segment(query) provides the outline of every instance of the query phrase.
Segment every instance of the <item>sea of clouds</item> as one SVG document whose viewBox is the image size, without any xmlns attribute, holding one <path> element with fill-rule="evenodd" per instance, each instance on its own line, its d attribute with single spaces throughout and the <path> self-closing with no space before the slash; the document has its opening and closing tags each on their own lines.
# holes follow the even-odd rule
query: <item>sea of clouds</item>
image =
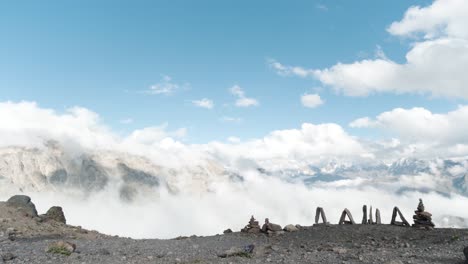
<svg viewBox="0 0 468 264">
<path fill-rule="evenodd" d="M 141 238 L 169 238 L 184 235 L 211 235 L 219 233 L 228 228 L 238 230 L 244 226 L 252 214 L 261 221 L 268 217 L 271 221 L 283 225 L 290 224 L 313 225 L 316 207 L 321 205 L 332 223 L 337 223 L 344 207 L 350 209 L 356 221 L 361 222 L 363 204 L 380 209 L 383 222 L 389 223 L 393 207 L 398 206 L 410 221 L 419 198 L 423 198 L 427 209 L 434 214 L 435 223 L 439 226 L 465 227 L 468 213 L 465 209 L 468 199 L 464 196 L 453 193 L 448 194 L 443 181 L 436 173 L 411 175 L 394 178 L 383 175 L 364 175 L 327 182 L 321 181 L 306 185 L 300 181 L 292 181 L 286 177 L 260 172 L 258 168 L 273 172 L 289 170 L 304 172 L 312 165 L 327 170 L 331 164 L 370 164 L 381 162 L 390 162 L 403 157 L 417 158 L 466 155 L 464 145 L 465 137 L 456 142 L 442 138 L 437 143 L 431 135 L 425 143 L 423 136 L 416 142 L 409 142 L 403 137 L 371 141 L 350 135 L 344 128 L 336 124 L 303 124 L 300 128 L 274 131 L 262 138 L 243 141 L 212 142 L 205 144 L 185 144 L 182 139 L 187 131 L 183 128 L 169 131 L 165 125 L 137 130 L 124 136 L 117 134 L 100 121 L 98 114 L 84 108 L 75 107 L 63 112 L 42 108 L 33 102 L 2 102 L 0 106 L 0 146 L 10 152 L 12 147 L 45 149 L 44 142 L 52 139 L 59 144 L 68 157 L 77 157 L 85 153 L 122 153 L 126 155 L 143 157 L 155 166 L 177 170 L 183 167 L 185 171 L 172 179 L 179 191 L 172 192 L 162 185 L 146 191 L 131 202 L 120 200 L 117 185 L 110 183 L 104 189 L 93 192 L 84 192 L 77 190 L 50 188 L 38 189 L 24 188 L 25 193 L 32 197 L 40 212 L 45 212 L 50 206 L 59 205 L 63 207 L 69 223 L 109 234 Z M 14 175 L 1 175 L 10 180 L 10 185 L 3 184 L 0 188 L 0 199 L 4 200 L 17 192 Z M 243 181 L 230 180 L 222 171 L 228 171 L 241 176 Z M 463 175 L 467 170 L 463 166 L 453 170 L 458 175 Z M 396 191 L 406 187 L 416 189 L 400 193 Z M 437 114 L 437 120 L 445 116 L 449 117 L 454 114 Z M 418 192 L 418 188 L 429 188 L 430 191 Z M 458 150 L 451 153 L 450 144 Z M 190 173 L 192 168 L 197 171 L 196 176 Z M 419 111 L 411 108 L 398 111 Z M 421 122 L 414 122 L 413 126 L 421 126 Z M 464 111 L 465 107 L 461 106 L 457 111 Z M 430 118 L 425 118 L 423 122 L 431 122 Z"/>
</svg>

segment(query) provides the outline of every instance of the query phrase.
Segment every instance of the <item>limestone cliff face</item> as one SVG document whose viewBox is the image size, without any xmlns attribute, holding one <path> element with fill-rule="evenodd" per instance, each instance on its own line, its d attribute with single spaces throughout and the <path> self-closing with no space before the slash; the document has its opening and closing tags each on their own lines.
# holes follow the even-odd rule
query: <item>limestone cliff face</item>
<svg viewBox="0 0 468 264">
<path fill-rule="evenodd" d="M 140 193 L 149 191 L 156 192 L 163 188 L 173 193 L 182 192 L 205 192 L 209 191 L 211 183 L 228 179 L 229 177 L 224 171 L 223 167 L 213 161 L 207 161 L 204 165 L 192 166 L 182 166 L 176 169 L 165 167 L 143 157 L 123 153 L 108 151 L 101 151 L 82 153 L 68 153 L 56 143 L 47 143 L 44 148 L 9 147 L 0 149 L 0 185 L 4 188 L 15 188 L 21 191 L 37 191 L 41 192 L 58 190 L 63 191 L 68 189 L 85 193 L 102 191 L 108 188 L 117 188 L 122 200 L 131 200 Z"/>
</svg>

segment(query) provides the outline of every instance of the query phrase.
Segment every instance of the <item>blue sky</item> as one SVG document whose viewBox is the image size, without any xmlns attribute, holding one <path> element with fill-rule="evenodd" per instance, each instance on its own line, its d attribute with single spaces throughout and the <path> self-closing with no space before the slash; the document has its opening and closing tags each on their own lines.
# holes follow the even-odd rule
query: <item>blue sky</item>
<svg viewBox="0 0 468 264">
<path fill-rule="evenodd" d="M 420 0 L 376 1 L 367 0 L 305 1 L 179 1 L 46 1 L 4 1 L 0 3 L 0 101 L 35 101 L 42 107 L 62 111 L 73 106 L 82 106 L 98 113 L 104 122 L 123 135 L 135 129 L 167 123 L 171 129 L 188 128 L 187 142 L 201 143 L 235 136 L 244 139 L 261 137 L 273 130 L 297 128 L 303 123 L 338 123 L 357 136 L 378 137 L 378 131 L 347 127 L 353 120 L 366 116 L 373 117 L 398 107 L 408 108 L 423 107 L 433 112 L 447 112 L 466 102 L 466 97 L 439 97 L 428 94 L 383 92 L 356 97 L 337 92 L 316 78 L 279 75 L 269 64 L 270 59 L 289 65 L 299 65 L 304 68 L 317 69 L 329 68 L 338 63 L 350 63 L 366 59 L 375 59 L 378 47 L 395 63 L 404 63 L 414 40 L 389 34 L 387 30 L 391 23 L 402 19 L 404 13 L 412 5 L 428 6 L 433 2 Z M 259 105 L 247 107 L 236 107 L 235 102 L 237 97 L 228 90 L 236 85 L 241 87 L 247 98 L 255 99 Z M 300 98 L 306 93 L 318 94 L 325 103 L 315 108 L 303 107 Z M 168 75 L 175 90 L 172 94 L 151 94 L 151 87 L 162 83 Z M 215 104 L 211 110 L 194 106 L 193 100 L 210 99 Z M 128 118 L 133 122 L 121 122 Z M 240 119 L 234 122 L 225 119 Z"/>
</svg>

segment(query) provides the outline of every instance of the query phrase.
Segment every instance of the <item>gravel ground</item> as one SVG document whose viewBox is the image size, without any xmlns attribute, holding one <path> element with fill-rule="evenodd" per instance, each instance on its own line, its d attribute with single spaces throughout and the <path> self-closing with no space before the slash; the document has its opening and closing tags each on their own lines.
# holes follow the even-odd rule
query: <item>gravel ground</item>
<svg viewBox="0 0 468 264">
<path fill-rule="evenodd" d="M 4 262 L 9 264 L 20 263 L 165 263 L 324 263 L 448 263 L 464 263 L 463 247 L 468 246 L 468 229 L 442 229 L 426 230 L 386 225 L 333 225 L 312 227 L 294 232 L 277 235 L 234 233 L 205 237 L 192 237 L 167 240 L 136 240 L 125 238 L 109 237 L 79 238 L 61 235 L 49 236 L 18 237 L 13 241 L 0 237 L 0 254 L 8 256 L 10 252 L 16 258 Z M 48 245 L 57 240 L 63 240 L 77 244 L 76 252 L 68 256 L 45 252 Z M 250 245 L 254 245 L 253 253 L 247 253 L 245 248 Z"/>
</svg>

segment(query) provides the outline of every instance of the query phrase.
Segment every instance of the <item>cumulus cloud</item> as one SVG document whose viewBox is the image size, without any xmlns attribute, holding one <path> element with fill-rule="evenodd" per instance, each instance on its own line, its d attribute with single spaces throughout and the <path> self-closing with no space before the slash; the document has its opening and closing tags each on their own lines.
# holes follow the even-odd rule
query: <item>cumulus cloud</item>
<svg viewBox="0 0 468 264">
<path fill-rule="evenodd" d="M 375 93 L 406 93 L 427 94 L 432 96 L 468 98 L 468 90 L 464 88 L 468 85 L 468 77 L 464 71 L 468 66 L 468 30 L 466 26 L 468 14 L 467 2 L 462 0 L 439 0 L 427 7 L 413 7 L 408 10 L 402 20 L 395 22 L 388 28 L 388 32 L 394 36 L 415 37 L 415 41 L 406 55 L 406 62 L 398 63 L 384 56 L 379 56 L 375 59 L 362 60 L 347 64 L 339 63 L 328 68 L 320 69 L 309 69 L 301 67 L 284 65 L 271 59 L 269 64 L 278 74 L 288 76 L 311 77 L 317 79 L 327 86 L 340 93 L 350 96 L 365 96 Z M 418 32 L 424 35 L 422 39 L 418 37 Z M 379 48 L 379 54 L 384 55 L 383 51 Z"/>
<path fill-rule="evenodd" d="M 230 88 L 230 93 L 237 97 L 239 97 L 238 98 L 235 103 L 236 106 L 239 107 L 243 107 L 258 106 L 259 104 L 257 100 L 252 98 L 246 97 L 245 94 L 244 90 L 239 86 L 238 85 L 234 85 L 234 86 Z"/>
<path fill-rule="evenodd" d="M 195 106 L 208 109 L 212 109 L 214 106 L 214 102 L 211 100 L 206 98 L 202 98 L 204 99 L 196 100 L 192 101 L 192 102 Z"/>
<path fill-rule="evenodd" d="M 465 149 L 468 145 L 468 137 L 465 132 L 468 128 L 468 106 L 459 106 L 457 109 L 446 113 L 434 113 L 424 108 L 417 107 L 409 109 L 397 108 L 380 114 L 373 119 L 366 117 L 360 118 L 350 123 L 350 127 L 361 128 L 373 128 L 382 130 L 395 136 L 406 143 L 406 148 L 418 146 L 419 149 L 427 151 L 433 154 L 437 151 L 439 155 L 459 155 L 463 153 L 468 154 Z"/>
<path fill-rule="evenodd" d="M 80 107 L 73 107 L 68 109 L 63 113 L 58 113 L 54 110 L 41 108 L 34 102 L 22 102 L 18 103 L 10 102 L 0 102 L 0 133 L 0 146 L 16 145 L 27 146 L 31 145 L 36 146 L 49 138 L 59 139 L 64 142 L 68 141 L 75 142 L 79 142 L 79 145 L 88 148 L 101 148 L 107 146 L 112 145 L 117 137 L 108 127 L 102 124 L 98 115 L 90 110 Z"/>
<path fill-rule="evenodd" d="M 166 138 L 172 138 L 181 139 L 185 137 L 187 133 L 187 128 L 180 128 L 174 131 L 169 131 L 169 133 L 167 129 L 169 125 L 167 123 L 160 126 L 148 127 L 141 129 L 134 130 L 125 140 L 146 145 L 160 144 L 161 141 Z"/>
<path fill-rule="evenodd" d="M 310 108 L 315 108 L 323 104 L 324 102 L 318 94 L 305 94 L 301 96 L 301 102 L 303 106 Z"/>
<path fill-rule="evenodd" d="M 468 23 L 468 2 L 463 0 L 437 0 L 427 7 L 414 6 L 408 9 L 401 21 L 393 22 L 388 29 L 389 32 L 394 35 L 408 37 L 409 36 L 418 37 L 413 35 L 415 34 L 422 33 L 426 39 L 438 38 L 441 37 L 468 38 L 468 30 L 466 26 Z"/>
<path fill-rule="evenodd" d="M 65 146 L 69 145 L 78 146 L 82 153 L 95 153 L 95 157 L 105 164 L 125 161 L 131 164 L 138 164 L 140 169 L 156 167 L 162 173 L 156 175 L 179 190 L 176 194 L 161 184 L 160 189 L 147 193 L 131 203 L 123 203 L 119 198 L 118 180 L 101 191 L 82 196 L 67 189 L 55 188 L 24 192 L 32 196 L 40 212 L 45 212 L 52 205 L 63 205 L 69 223 L 111 234 L 141 238 L 166 238 L 192 234 L 203 235 L 215 234 L 228 227 L 238 230 L 245 225 L 252 213 L 259 219 L 268 217 L 281 225 L 293 223 L 307 224 L 313 222 L 314 212 L 311 208 L 322 205 L 332 221 L 338 221 L 342 209 L 346 207 L 359 213 L 362 205 L 371 202 L 374 207 L 379 207 L 386 222 L 393 206 L 398 205 L 406 215 L 411 215 L 419 197 L 424 197 L 427 206 L 438 212 L 435 224 L 451 225 L 452 221 L 443 219 L 443 214 L 468 217 L 463 209 L 468 199 L 454 194 L 449 197 L 440 195 L 434 192 L 424 193 L 416 190 L 400 194 L 396 193 L 403 186 L 430 188 L 447 185 L 443 178 L 431 177 L 427 174 L 407 175 L 397 179 L 391 178 L 378 179 L 360 172 L 358 177 L 329 181 L 324 180 L 307 186 L 293 178 L 282 178 L 274 174 L 262 173 L 260 168 L 270 171 L 285 171 L 294 170 L 297 177 L 305 175 L 314 176 L 313 166 L 324 165 L 323 171 L 332 170 L 339 164 L 359 164 L 378 159 L 381 152 L 389 152 L 375 147 L 381 145 L 387 148 L 408 147 L 404 133 L 409 133 L 408 138 L 413 138 L 417 129 L 428 130 L 442 127 L 441 133 L 459 133 L 454 136 L 462 143 L 468 140 L 463 134 L 467 107 L 463 106 L 456 110 L 445 114 L 435 114 L 419 109 L 399 109 L 369 120 L 373 127 L 394 126 L 404 140 L 393 139 L 388 141 L 369 144 L 351 135 L 337 124 L 313 124 L 305 123 L 297 129 L 276 130 L 260 138 L 242 141 L 231 137 L 229 143 L 213 142 L 206 144 L 187 144 L 177 140 L 185 137 L 187 132 L 184 128 L 172 130 L 166 124 L 136 130 L 125 136 L 115 134 L 101 121 L 98 114 L 84 108 L 75 107 L 63 112 L 42 108 L 31 102 L 0 102 L 0 147 L 21 145 L 30 148 L 33 155 L 44 141 L 53 139 Z M 0 178 L 0 201 L 19 191 L 10 181 Z M 449 171 L 457 175 L 465 171 L 468 164 L 460 163 Z M 424 131 L 423 136 L 429 140 L 434 139 L 436 133 Z M 403 119 L 407 115 L 423 119 L 417 122 Z M 1 148 L 0 156 L 11 153 L 12 149 Z M 44 167 L 36 161 L 24 166 Z M 405 131 L 403 126 L 412 126 L 409 131 Z M 104 155 L 109 152 L 118 154 Z M 451 130 L 462 129 L 457 132 Z"/>
<path fill-rule="evenodd" d="M 419 141 L 457 143 L 468 143 L 468 136 L 465 132 L 468 128 L 468 106 L 459 106 L 456 110 L 443 114 L 434 113 L 424 108 L 417 107 L 409 109 L 397 108 L 390 111 L 379 114 L 376 118 L 372 120 L 367 117 L 355 120 L 350 124 L 356 127 L 375 127 L 393 131 L 401 138 L 410 140 L 414 142 Z"/>
<path fill-rule="evenodd" d="M 179 84 L 174 82 L 171 77 L 167 75 L 163 75 L 161 80 L 157 83 L 150 86 L 150 87 L 146 92 L 150 94 L 157 95 L 167 95 L 171 94 L 180 89 L 185 89 L 189 87 L 189 83 Z"/>
<path fill-rule="evenodd" d="M 359 118 L 353 121 L 349 124 L 349 126 L 355 128 L 359 128 L 372 127 L 374 124 L 375 123 L 371 121 L 369 117 L 362 117 L 364 118 Z"/>
<path fill-rule="evenodd" d="M 319 164 L 330 158 L 337 159 L 348 160 L 372 158 L 372 154 L 368 152 L 365 146 L 360 143 L 358 139 L 345 132 L 342 127 L 336 124 L 321 124 L 317 125 L 305 123 L 299 129 L 279 130 L 271 132 L 266 136 L 260 139 L 245 141 L 241 144 L 233 145 L 227 145 L 216 142 L 210 143 L 204 147 L 206 151 L 217 157 L 227 164 L 236 164 L 240 157 L 254 161 L 261 166 L 278 169 L 303 167 L 309 164 Z"/>
</svg>

